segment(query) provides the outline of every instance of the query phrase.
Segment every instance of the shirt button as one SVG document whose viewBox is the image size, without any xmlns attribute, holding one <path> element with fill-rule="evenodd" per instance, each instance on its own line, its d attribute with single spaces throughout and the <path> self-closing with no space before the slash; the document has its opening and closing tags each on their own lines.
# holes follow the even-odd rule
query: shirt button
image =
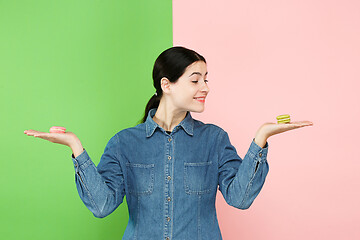
<svg viewBox="0 0 360 240">
<path fill-rule="evenodd" d="M 171 176 L 168 176 L 167 179 L 170 180 L 171 180 Z"/>
<path fill-rule="evenodd" d="M 170 217 L 167 217 L 167 218 L 168 223 L 171 219 Z"/>
<path fill-rule="evenodd" d="M 170 240 L 170 238 L 168 237 L 166 237 L 166 240 Z"/>
<path fill-rule="evenodd" d="M 170 138 L 168 138 L 169 143 L 172 139 Z"/>
<path fill-rule="evenodd" d="M 171 201 L 171 197 L 169 197 L 168 196 L 167 201 Z"/>
<path fill-rule="evenodd" d="M 262 153 L 259 153 L 259 157 L 262 157 Z"/>
<path fill-rule="evenodd" d="M 168 156 L 168 159 L 171 160 L 171 156 Z"/>
</svg>

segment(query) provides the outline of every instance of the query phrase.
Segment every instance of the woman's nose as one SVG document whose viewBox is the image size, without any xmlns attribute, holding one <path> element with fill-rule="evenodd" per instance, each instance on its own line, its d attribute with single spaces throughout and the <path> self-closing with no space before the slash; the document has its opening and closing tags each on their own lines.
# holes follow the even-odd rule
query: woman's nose
<svg viewBox="0 0 360 240">
<path fill-rule="evenodd" d="M 202 92 L 209 92 L 210 89 L 209 88 L 207 84 L 208 83 L 204 83 L 201 89 Z"/>
</svg>

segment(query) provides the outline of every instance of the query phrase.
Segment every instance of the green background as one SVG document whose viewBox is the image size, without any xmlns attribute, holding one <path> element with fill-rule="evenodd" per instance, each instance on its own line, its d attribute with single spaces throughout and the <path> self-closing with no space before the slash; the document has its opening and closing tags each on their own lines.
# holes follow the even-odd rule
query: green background
<svg viewBox="0 0 360 240">
<path fill-rule="evenodd" d="M 157 56 L 164 50 L 172 46 L 172 0 L 114 1 L 81 1 L 71 0 L 51 1 L 47 0 L 17 1 L 0 0 L 0 90 L 1 162 L 0 173 L 1 191 L 0 206 L 1 210 L 0 235 L 2 239 L 121 239 L 127 225 L 128 215 L 126 200 L 110 215 L 102 219 L 94 217 L 79 198 L 75 183 L 75 175 L 70 148 L 24 134 L 24 130 L 29 129 L 48 131 L 51 126 L 63 126 L 78 136 L 93 161 L 97 165 L 108 141 L 114 134 L 125 128 L 135 126 L 143 116 L 146 104 L 155 91 L 152 82 L 152 68 Z"/>
</svg>

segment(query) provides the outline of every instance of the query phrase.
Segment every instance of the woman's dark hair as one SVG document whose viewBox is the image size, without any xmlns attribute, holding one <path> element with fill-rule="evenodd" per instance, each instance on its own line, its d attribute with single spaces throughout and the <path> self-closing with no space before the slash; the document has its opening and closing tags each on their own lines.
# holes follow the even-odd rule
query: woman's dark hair
<svg viewBox="0 0 360 240">
<path fill-rule="evenodd" d="M 162 96 L 162 92 L 160 80 L 165 76 L 170 82 L 175 83 L 183 74 L 188 66 L 197 61 L 202 61 L 206 63 L 205 58 L 193 50 L 184 47 L 178 46 L 174 46 L 162 52 L 158 57 L 155 62 L 153 70 L 153 84 L 156 90 L 157 96 L 155 94 L 151 97 L 146 106 L 144 116 L 141 122 L 144 123 L 146 120 L 148 113 L 150 109 L 158 107 Z"/>
</svg>

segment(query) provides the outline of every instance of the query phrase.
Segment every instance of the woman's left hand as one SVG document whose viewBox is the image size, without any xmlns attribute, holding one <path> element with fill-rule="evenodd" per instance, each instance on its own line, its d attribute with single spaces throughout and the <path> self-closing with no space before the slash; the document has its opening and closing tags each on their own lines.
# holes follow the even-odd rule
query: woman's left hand
<svg viewBox="0 0 360 240">
<path fill-rule="evenodd" d="M 264 147 L 268 138 L 273 135 L 277 134 L 291 130 L 307 126 L 311 126 L 314 124 L 310 121 L 296 121 L 298 122 L 283 123 L 277 124 L 279 123 L 265 123 L 260 127 L 256 133 L 255 141 L 259 146 Z"/>
<path fill-rule="evenodd" d="M 314 124 L 310 121 L 296 121 L 298 122 L 282 123 L 265 123 L 259 128 L 258 132 L 259 132 L 268 138 L 268 137 L 287 131 L 303 127 L 307 126 L 311 126 Z"/>
</svg>

